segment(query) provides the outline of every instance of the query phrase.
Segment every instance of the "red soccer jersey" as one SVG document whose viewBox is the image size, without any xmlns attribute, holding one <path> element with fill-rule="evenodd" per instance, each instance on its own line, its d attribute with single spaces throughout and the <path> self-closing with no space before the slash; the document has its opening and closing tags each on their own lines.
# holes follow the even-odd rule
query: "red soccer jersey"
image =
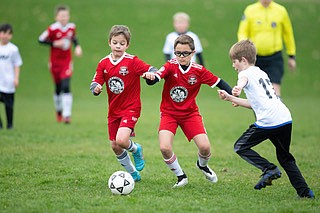
<svg viewBox="0 0 320 213">
<path fill-rule="evenodd" d="M 178 63 L 177 59 L 172 59 L 166 63 L 156 74 L 160 79 L 164 78 L 165 80 L 162 95 L 162 99 L 161 103 L 160 108 L 161 113 L 165 113 L 170 114 L 181 116 L 189 115 L 191 113 L 198 111 L 198 107 L 196 103 L 196 97 L 199 91 L 202 84 L 206 84 L 212 87 L 216 86 L 219 83 L 220 79 L 205 68 L 201 65 L 195 63 L 191 63 L 187 70 L 183 70 Z"/>
<path fill-rule="evenodd" d="M 66 42 L 66 46 L 62 49 L 51 46 L 50 56 L 50 60 L 51 64 L 55 65 L 56 64 L 62 64 L 69 65 L 71 61 L 72 58 L 71 49 L 73 38 L 75 37 L 76 27 L 74 23 L 69 23 L 65 26 L 61 25 L 61 23 L 57 22 L 55 22 L 49 26 L 47 30 L 42 33 L 39 38 L 42 41 L 48 41 L 53 42 L 57 40 L 64 39 L 66 39 L 65 44 Z"/>
<path fill-rule="evenodd" d="M 141 60 L 136 56 L 125 53 L 118 61 L 114 62 L 111 55 L 109 55 L 104 58 L 99 62 L 97 67 L 96 72 L 92 81 L 98 83 L 102 85 L 106 82 L 106 91 L 107 89 L 109 107 L 108 112 L 108 116 L 120 117 L 127 114 L 136 113 L 140 114 L 141 108 L 140 89 L 141 91 L 140 81 L 140 77 L 143 73 L 148 71 L 151 66 L 147 64 Z"/>
</svg>

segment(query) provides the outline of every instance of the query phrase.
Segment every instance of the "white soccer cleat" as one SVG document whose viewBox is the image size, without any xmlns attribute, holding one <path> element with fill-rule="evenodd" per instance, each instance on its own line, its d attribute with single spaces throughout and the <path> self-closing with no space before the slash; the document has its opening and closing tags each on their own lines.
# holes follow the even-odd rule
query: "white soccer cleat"
<svg viewBox="0 0 320 213">
<path fill-rule="evenodd" d="M 198 160 L 196 164 L 197 168 L 199 168 L 208 180 L 213 183 L 217 183 L 218 179 L 217 175 L 215 173 L 211 168 L 207 166 L 203 167 L 200 166 Z"/>
<path fill-rule="evenodd" d="M 180 176 L 178 176 L 178 180 L 174 185 L 172 188 L 176 188 L 186 186 L 184 185 L 188 184 L 188 179 L 186 175 L 184 174 Z"/>
</svg>

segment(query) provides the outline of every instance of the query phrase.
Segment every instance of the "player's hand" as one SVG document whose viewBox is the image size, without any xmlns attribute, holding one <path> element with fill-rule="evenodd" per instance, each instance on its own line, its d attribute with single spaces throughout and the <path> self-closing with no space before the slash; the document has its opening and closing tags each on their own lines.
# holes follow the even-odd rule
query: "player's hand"
<svg viewBox="0 0 320 213">
<path fill-rule="evenodd" d="M 94 89 L 94 93 L 96 94 L 100 94 L 103 88 L 102 87 L 99 83 Z"/>
<path fill-rule="evenodd" d="M 239 105 L 233 102 L 232 103 L 233 108 L 234 107 L 238 107 Z"/>
<path fill-rule="evenodd" d="M 152 80 L 156 79 L 155 78 L 155 74 L 150 72 L 146 72 L 142 74 L 142 78 Z"/>
<path fill-rule="evenodd" d="M 75 51 L 74 51 L 76 56 L 79 57 L 83 56 L 82 55 L 82 49 L 80 45 L 79 45 L 75 47 Z"/>
<path fill-rule="evenodd" d="M 296 60 L 293 58 L 289 58 L 288 61 L 288 66 L 290 71 L 294 72 L 296 68 Z"/>
<path fill-rule="evenodd" d="M 14 85 L 16 89 L 19 85 L 19 79 L 17 78 L 14 79 Z"/>
<path fill-rule="evenodd" d="M 241 93 L 242 89 L 238 86 L 234 86 L 232 90 L 232 95 L 237 96 L 235 97 L 239 97 Z"/>
<path fill-rule="evenodd" d="M 219 97 L 220 99 L 228 101 L 228 98 L 229 94 L 224 90 L 218 90 Z"/>
</svg>

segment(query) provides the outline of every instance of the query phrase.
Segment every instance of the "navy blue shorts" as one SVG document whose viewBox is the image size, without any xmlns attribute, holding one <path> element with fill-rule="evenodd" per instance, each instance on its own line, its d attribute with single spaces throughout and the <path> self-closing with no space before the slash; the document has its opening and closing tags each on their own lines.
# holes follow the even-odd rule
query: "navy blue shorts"
<svg viewBox="0 0 320 213">
<path fill-rule="evenodd" d="M 272 83 L 281 84 L 282 79 L 284 74 L 284 63 L 283 61 L 282 52 L 280 51 L 272 55 L 268 56 L 258 56 L 257 54 L 256 66 L 257 66 L 262 70 L 267 73 Z"/>
</svg>

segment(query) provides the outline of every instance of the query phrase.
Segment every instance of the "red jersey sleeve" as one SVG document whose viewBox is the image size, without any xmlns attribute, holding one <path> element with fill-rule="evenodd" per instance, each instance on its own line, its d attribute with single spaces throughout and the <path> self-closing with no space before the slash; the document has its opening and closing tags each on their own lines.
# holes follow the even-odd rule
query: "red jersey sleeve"
<svg viewBox="0 0 320 213">
<path fill-rule="evenodd" d="M 98 84 L 103 85 L 105 81 L 104 76 L 105 65 L 104 64 L 104 59 L 100 61 L 97 66 L 95 74 L 92 81 L 93 82 L 100 83 Z"/>
<path fill-rule="evenodd" d="M 201 72 L 202 74 L 201 78 L 201 82 L 202 84 L 206 84 L 213 88 L 214 87 L 219 83 L 220 79 L 220 78 L 216 76 L 208 70 L 207 69 L 203 67 Z"/>
</svg>

